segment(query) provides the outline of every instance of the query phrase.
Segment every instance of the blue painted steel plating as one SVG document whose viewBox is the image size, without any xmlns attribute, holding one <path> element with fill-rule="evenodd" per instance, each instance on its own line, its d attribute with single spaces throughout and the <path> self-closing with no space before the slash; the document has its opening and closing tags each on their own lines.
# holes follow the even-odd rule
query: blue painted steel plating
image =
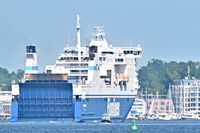
<svg viewBox="0 0 200 133">
<path fill-rule="evenodd" d="M 82 105 L 86 104 L 85 109 L 83 105 L 82 108 L 82 114 L 81 119 L 84 120 L 97 120 L 102 118 L 102 114 L 108 113 L 107 112 L 107 110 L 108 98 L 98 98 L 98 95 L 97 98 L 86 98 L 86 100 L 82 101 Z M 113 101 L 113 99 L 112 97 L 110 102 L 111 102 L 117 102 L 120 104 L 119 109 L 119 116 L 113 117 L 111 117 L 111 119 L 115 119 L 122 120 L 126 119 L 127 115 L 128 115 L 129 111 L 130 110 L 135 99 L 133 98 L 115 98 L 115 100 Z"/>
<path fill-rule="evenodd" d="M 12 100 L 11 111 L 11 121 L 17 121 L 18 117 L 18 103 L 17 98 L 16 98 Z"/>
<path fill-rule="evenodd" d="M 36 70 L 37 71 L 38 70 L 38 66 L 27 66 L 26 65 L 25 70 Z"/>
<path fill-rule="evenodd" d="M 97 67 L 95 66 L 88 66 L 88 70 L 97 70 Z"/>
<path fill-rule="evenodd" d="M 73 102 L 72 85 L 66 81 L 62 80 L 47 80 L 49 81 L 43 80 L 39 80 L 35 81 L 29 81 L 24 83 L 20 83 L 19 86 L 20 87 L 19 94 L 19 113 L 18 118 L 21 119 L 28 119 L 26 120 L 35 119 L 60 119 L 58 118 L 65 119 L 73 119 L 74 117 L 74 106 Z"/>
<path fill-rule="evenodd" d="M 76 99 L 75 104 L 75 110 L 74 115 L 75 113 L 74 117 L 74 121 L 78 122 L 81 121 L 81 116 L 82 108 L 82 104 L 80 99 Z"/>
</svg>

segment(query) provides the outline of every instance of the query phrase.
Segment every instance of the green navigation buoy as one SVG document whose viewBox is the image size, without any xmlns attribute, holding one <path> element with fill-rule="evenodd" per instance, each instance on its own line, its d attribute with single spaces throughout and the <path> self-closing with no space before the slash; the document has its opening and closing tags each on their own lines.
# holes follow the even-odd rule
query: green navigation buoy
<svg viewBox="0 0 200 133">
<path fill-rule="evenodd" d="M 135 120 L 134 119 L 131 125 L 131 130 L 134 132 L 138 130 Z"/>
</svg>

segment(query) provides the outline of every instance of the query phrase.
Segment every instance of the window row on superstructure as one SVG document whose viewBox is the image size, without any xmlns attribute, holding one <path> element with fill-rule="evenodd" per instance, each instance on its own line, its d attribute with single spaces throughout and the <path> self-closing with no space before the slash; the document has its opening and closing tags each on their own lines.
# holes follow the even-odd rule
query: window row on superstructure
<svg viewBox="0 0 200 133">
<path fill-rule="evenodd" d="M 119 58 L 115 59 L 115 62 L 123 62 L 125 60 L 122 58 Z"/>
<path fill-rule="evenodd" d="M 88 68 L 88 64 L 84 63 L 84 64 L 73 63 L 69 64 L 64 64 L 60 63 L 62 64 L 57 63 L 56 66 L 58 67 L 71 68 Z"/>
<path fill-rule="evenodd" d="M 140 53 L 140 51 L 129 50 L 125 50 L 124 49 L 123 54 L 127 55 L 128 54 L 139 55 Z"/>
<path fill-rule="evenodd" d="M 88 70 L 70 70 L 70 74 L 87 74 L 88 72 Z"/>
<path fill-rule="evenodd" d="M 113 51 L 103 51 L 102 54 L 102 56 L 111 55 L 115 54 L 114 53 Z"/>
<path fill-rule="evenodd" d="M 78 62 L 78 57 L 59 57 L 58 61 L 59 60 L 60 61 L 73 62 Z M 84 61 L 88 61 L 89 59 L 89 57 L 81 57 L 81 60 Z"/>
<path fill-rule="evenodd" d="M 78 57 L 78 51 L 76 50 L 64 50 L 65 55 L 66 54 L 73 55 L 77 55 Z M 82 56 L 83 52 L 83 51 L 80 52 Z"/>
</svg>

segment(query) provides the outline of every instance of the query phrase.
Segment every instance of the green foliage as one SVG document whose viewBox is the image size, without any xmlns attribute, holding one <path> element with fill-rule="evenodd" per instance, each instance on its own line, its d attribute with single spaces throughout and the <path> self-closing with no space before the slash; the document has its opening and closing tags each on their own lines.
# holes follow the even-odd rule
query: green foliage
<svg viewBox="0 0 200 133">
<path fill-rule="evenodd" d="M 0 67 L 0 90 L 11 90 L 11 82 L 14 80 L 18 80 L 22 78 L 23 76 L 24 71 L 22 70 L 17 70 L 17 72 L 13 72 L 9 73 L 7 69 L 3 68 Z"/>
<path fill-rule="evenodd" d="M 140 68 L 138 72 L 140 74 L 138 75 L 140 87 L 139 93 L 145 93 L 147 90 L 147 93 L 151 93 L 156 94 L 157 90 L 160 94 L 167 94 L 168 89 L 170 82 L 171 84 L 173 80 L 185 78 L 188 75 L 187 72 L 188 65 L 190 68 L 190 76 L 193 77 L 200 79 L 200 62 L 194 62 L 190 61 L 186 62 L 179 62 L 172 61 L 168 63 L 161 60 L 156 59 L 152 59 L 154 60 L 149 61 L 147 65 Z"/>
</svg>

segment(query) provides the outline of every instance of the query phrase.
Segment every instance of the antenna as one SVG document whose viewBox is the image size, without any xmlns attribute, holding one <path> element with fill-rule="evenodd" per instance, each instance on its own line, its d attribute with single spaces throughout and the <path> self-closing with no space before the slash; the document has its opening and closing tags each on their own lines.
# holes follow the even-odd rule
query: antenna
<svg viewBox="0 0 200 133">
<path fill-rule="evenodd" d="M 66 47 L 69 47 L 70 46 L 69 35 L 69 31 L 67 34 L 67 42 Z"/>
<path fill-rule="evenodd" d="M 81 60 L 80 55 L 81 57 L 80 52 L 81 45 L 80 40 L 80 17 L 81 16 L 77 15 L 77 43 L 78 53 L 79 63 Z"/>
<path fill-rule="evenodd" d="M 80 0 L 77 0 L 77 14 L 79 14 L 80 4 Z"/>
<path fill-rule="evenodd" d="M 81 16 L 77 15 L 77 47 L 80 47 L 80 17 Z"/>
</svg>

